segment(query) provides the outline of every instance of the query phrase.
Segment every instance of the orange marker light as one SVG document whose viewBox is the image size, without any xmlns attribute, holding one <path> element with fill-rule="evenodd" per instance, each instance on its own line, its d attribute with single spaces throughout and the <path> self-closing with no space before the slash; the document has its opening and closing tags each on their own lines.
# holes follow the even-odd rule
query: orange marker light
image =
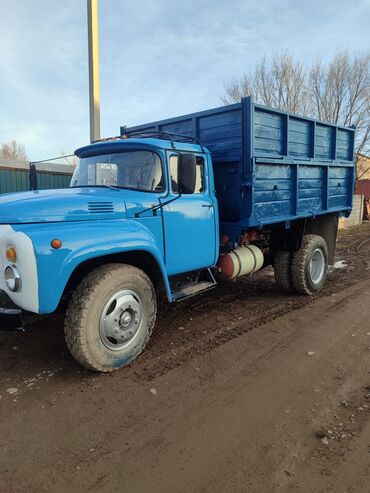
<svg viewBox="0 0 370 493">
<path fill-rule="evenodd" d="M 62 245 L 62 241 L 58 239 L 53 239 L 51 242 L 51 244 L 52 248 L 56 249 L 60 249 Z"/>
<path fill-rule="evenodd" d="M 16 262 L 17 256 L 16 251 L 14 247 L 9 247 L 8 249 L 7 247 L 6 254 L 7 260 L 11 262 Z"/>
</svg>

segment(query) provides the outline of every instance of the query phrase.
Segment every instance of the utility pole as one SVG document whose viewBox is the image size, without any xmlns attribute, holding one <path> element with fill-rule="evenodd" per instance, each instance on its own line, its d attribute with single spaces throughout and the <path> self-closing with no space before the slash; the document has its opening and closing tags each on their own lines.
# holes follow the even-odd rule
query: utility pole
<svg viewBox="0 0 370 493">
<path fill-rule="evenodd" d="M 99 57 L 98 34 L 98 0 L 87 0 L 88 36 L 89 71 L 89 89 L 90 111 L 90 141 L 92 142 L 100 139 L 100 99 L 99 76 Z"/>
</svg>

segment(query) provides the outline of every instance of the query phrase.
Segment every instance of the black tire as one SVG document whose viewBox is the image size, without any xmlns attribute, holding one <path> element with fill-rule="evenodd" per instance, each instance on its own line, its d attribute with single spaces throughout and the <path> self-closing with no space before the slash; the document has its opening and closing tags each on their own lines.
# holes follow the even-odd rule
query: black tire
<svg viewBox="0 0 370 493">
<path fill-rule="evenodd" d="M 291 280 L 293 288 L 296 292 L 301 294 L 312 295 L 320 291 L 324 285 L 327 277 L 328 267 L 328 252 L 326 242 L 321 236 L 308 234 L 304 236 L 302 243 L 301 248 L 292 254 L 291 267 Z M 317 268 L 318 273 L 315 277 L 313 272 L 311 272 L 311 261 L 318 262 L 319 268 Z M 318 256 L 321 260 L 317 261 L 314 259 Z"/>
<path fill-rule="evenodd" d="M 84 278 L 75 291 L 70 301 L 65 320 L 65 336 L 67 345 L 73 357 L 82 365 L 91 370 L 101 372 L 110 372 L 129 364 L 141 353 L 150 338 L 155 322 L 157 305 L 155 291 L 149 278 L 144 272 L 133 266 L 122 264 L 108 264 L 94 270 Z M 112 336 L 113 331 L 118 334 Z"/>
<path fill-rule="evenodd" d="M 276 255 L 273 263 L 275 279 L 277 284 L 279 288 L 287 292 L 292 292 L 291 273 L 291 252 L 285 251 L 279 251 Z"/>
</svg>

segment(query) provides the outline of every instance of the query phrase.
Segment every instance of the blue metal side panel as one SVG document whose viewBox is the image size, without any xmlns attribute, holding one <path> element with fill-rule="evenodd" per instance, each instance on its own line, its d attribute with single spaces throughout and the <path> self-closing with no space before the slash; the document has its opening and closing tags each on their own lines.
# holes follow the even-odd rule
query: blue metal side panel
<svg viewBox="0 0 370 493">
<path fill-rule="evenodd" d="M 142 131 L 164 131 L 182 134 L 197 138 L 211 151 L 213 162 L 222 162 L 239 161 L 241 156 L 242 138 L 242 113 L 240 104 L 235 104 L 188 115 L 131 127 L 126 130 L 127 135 Z M 181 138 L 175 140 L 181 140 Z"/>
<path fill-rule="evenodd" d="M 352 205 L 353 179 L 354 175 L 353 158 L 354 130 L 333 125 L 253 104 L 254 152 L 254 173 L 252 190 L 254 209 L 249 217 L 243 214 L 240 224 L 247 227 L 256 227 L 271 223 L 292 220 L 299 217 L 309 217 L 330 212 L 348 212 Z M 334 178 L 338 178 L 338 184 Z"/>
<path fill-rule="evenodd" d="M 352 173 L 352 169 L 348 167 L 330 167 L 329 170 L 328 202 L 329 208 L 342 208 L 351 207 L 352 203 L 348 199 L 348 192 L 352 190 L 353 186 Z M 350 199 L 352 198 L 352 194 L 350 192 Z"/>
<path fill-rule="evenodd" d="M 162 130 L 164 131 L 182 134 L 186 135 L 191 136 L 192 132 L 192 120 L 186 120 L 181 122 L 170 123 L 166 125 L 160 125 L 157 130 Z"/>
<path fill-rule="evenodd" d="M 297 212 L 300 214 L 309 213 L 307 214 L 318 213 L 323 209 L 324 191 L 324 167 L 318 166 L 306 165 L 304 166 L 299 166 L 298 191 L 298 203 Z"/>
<path fill-rule="evenodd" d="M 284 154 L 284 144 L 285 122 L 284 115 L 279 114 L 256 107 L 254 113 L 254 144 L 255 156 L 280 156 Z"/>
<path fill-rule="evenodd" d="M 295 115 L 254 104 L 253 120 L 255 156 L 273 158 L 308 159 L 342 161 L 353 162 L 353 155 L 354 129 L 337 126 L 301 116 Z"/>
<path fill-rule="evenodd" d="M 335 158 L 333 154 L 334 148 L 334 129 L 335 127 L 327 125 L 320 124 L 316 124 L 315 145 L 315 157 L 325 159 L 333 159 Z"/>
<path fill-rule="evenodd" d="M 303 120 L 296 118 L 291 118 L 289 122 L 289 155 L 299 158 L 299 157 L 304 158 L 310 157 L 311 141 L 311 122 Z"/>
<path fill-rule="evenodd" d="M 257 223 L 262 222 L 265 217 L 278 217 L 291 214 L 292 188 L 292 168 L 287 164 L 256 164 L 255 169 L 254 210 Z"/>
<path fill-rule="evenodd" d="M 348 212 L 352 205 L 354 173 L 354 129 L 341 127 L 256 104 L 249 98 L 244 98 L 241 103 L 131 128 L 127 133 L 143 130 L 161 130 L 190 135 L 199 139 L 211 152 L 214 165 L 216 192 L 219 205 L 220 220 L 234 230 L 254 227 L 332 212 Z"/>
<path fill-rule="evenodd" d="M 338 129 L 337 134 L 337 159 L 342 160 L 353 161 L 353 132 L 345 129 Z"/>
<path fill-rule="evenodd" d="M 241 110 L 239 106 L 237 109 L 211 115 L 200 116 L 197 120 L 197 134 L 199 139 L 206 144 L 212 155 L 214 162 L 222 162 L 239 161 L 241 157 L 242 133 L 242 125 Z"/>
</svg>

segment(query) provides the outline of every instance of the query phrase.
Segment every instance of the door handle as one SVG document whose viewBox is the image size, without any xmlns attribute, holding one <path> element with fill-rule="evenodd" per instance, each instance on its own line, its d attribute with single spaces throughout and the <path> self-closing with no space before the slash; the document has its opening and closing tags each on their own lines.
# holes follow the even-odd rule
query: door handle
<svg viewBox="0 0 370 493">
<path fill-rule="evenodd" d="M 212 208 L 215 206 L 212 204 L 202 204 L 202 207 Z"/>
</svg>

